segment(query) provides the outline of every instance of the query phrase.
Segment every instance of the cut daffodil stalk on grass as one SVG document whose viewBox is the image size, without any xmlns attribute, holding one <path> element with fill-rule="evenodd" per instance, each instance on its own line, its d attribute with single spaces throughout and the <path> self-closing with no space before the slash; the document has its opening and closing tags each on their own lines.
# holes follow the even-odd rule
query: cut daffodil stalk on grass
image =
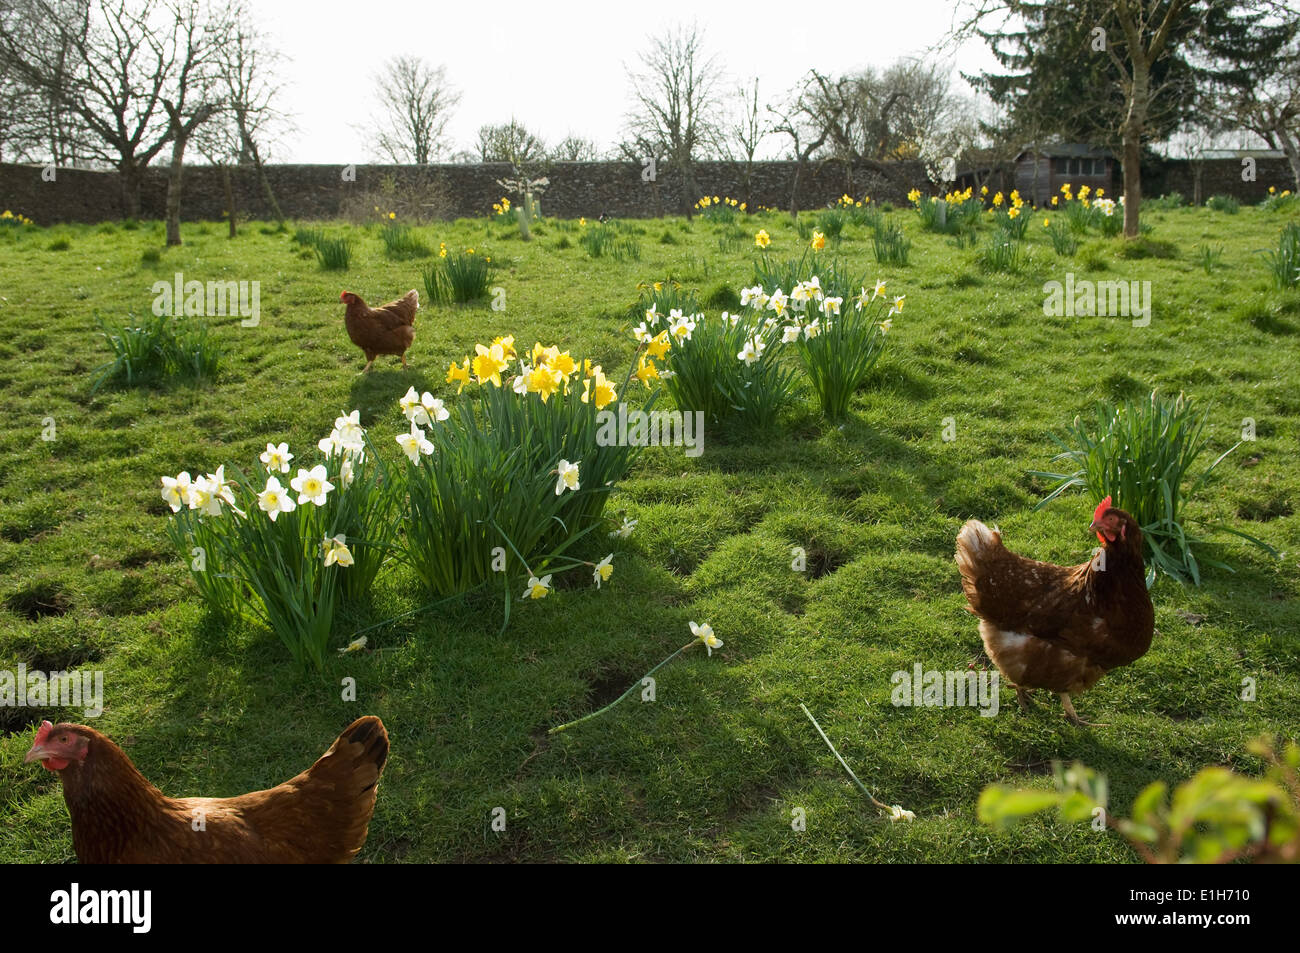
<svg viewBox="0 0 1300 953">
<path fill-rule="evenodd" d="M 594 712 L 570 722 L 549 729 L 548 734 L 555 734 L 597 717 L 613 708 L 640 687 L 644 681 L 685 651 L 698 643 L 705 645 L 710 656 L 714 648 L 722 648 L 723 642 L 716 637 L 709 623 L 698 624 L 691 620 L 689 624 L 693 636 L 692 640 L 677 650 L 651 669 L 611 703 Z"/>
<path fill-rule="evenodd" d="M 910 821 L 916 820 L 914 813 L 905 809 L 900 805 L 889 805 L 877 799 L 858 778 L 838 752 L 806 705 L 800 702 L 800 708 L 812 723 L 820 736 L 837 760 L 860 790 L 869 798 L 873 805 L 887 814 L 892 822 L 901 820 Z"/>
</svg>

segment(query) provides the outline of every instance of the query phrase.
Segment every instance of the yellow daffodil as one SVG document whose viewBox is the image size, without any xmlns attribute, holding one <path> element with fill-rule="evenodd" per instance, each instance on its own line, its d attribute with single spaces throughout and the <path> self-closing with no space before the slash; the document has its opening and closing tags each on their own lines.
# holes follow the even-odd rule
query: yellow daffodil
<svg viewBox="0 0 1300 953">
<path fill-rule="evenodd" d="M 668 331 L 663 331 L 647 343 L 647 353 L 652 357 L 661 360 L 663 360 L 671 346 L 671 343 Z"/>
<path fill-rule="evenodd" d="M 770 237 L 767 231 L 760 229 L 755 236 L 755 246 L 761 248 L 766 248 L 770 243 Z"/>
<path fill-rule="evenodd" d="M 501 386 L 500 374 L 508 365 L 502 345 L 498 344 L 487 347 L 477 343 L 476 348 L 476 356 L 473 361 L 473 370 L 478 383 L 483 384 L 490 381 L 497 387 Z"/>
<path fill-rule="evenodd" d="M 517 356 L 514 345 L 515 339 L 513 335 L 498 336 L 491 342 L 493 346 L 500 345 L 505 358 L 508 360 L 514 360 Z"/>
<path fill-rule="evenodd" d="M 995 193 L 992 203 L 994 207 L 999 207 L 1003 204 L 1004 200 L 1003 192 L 999 191 L 1000 192 Z"/>
<path fill-rule="evenodd" d="M 649 387 L 650 380 L 658 378 L 658 371 L 653 360 L 649 360 L 645 354 L 642 354 L 639 360 L 638 367 L 634 375 L 644 386 Z"/>
<path fill-rule="evenodd" d="M 616 389 L 612 382 L 607 379 L 599 366 L 596 366 L 593 378 L 584 379 L 584 390 L 581 398 L 582 402 L 587 403 L 594 400 L 597 410 L 601 410 L 610 403 L 617 399 Z"/>
<path fill-rule="evenodd" d="M 820 251 L 825 247 L 826 243 L 825 235 L 819 231 L 814 231 L 810 245 L 811 248 L 815 251 Z"/>
<path fill-rule="evenodd" d="M 339 654 L 348 654 L 358 652 L 362 650 L 366 647 L 368 640 L 368 636 L 361 636 L 351 642 L 346 646 L 338 650 Z"/>
<path fill-rule="evenodd" d="M 458 393 L 462 392 L 465 385 L 469 383 L 470 377 L 470 361 L 468 357 L 464 360 L 464 366 L 458 366 L 456 362 L 451 362 L 445 379 L 447 383 L 452 383 L 459 382 Z"/>
</svg>

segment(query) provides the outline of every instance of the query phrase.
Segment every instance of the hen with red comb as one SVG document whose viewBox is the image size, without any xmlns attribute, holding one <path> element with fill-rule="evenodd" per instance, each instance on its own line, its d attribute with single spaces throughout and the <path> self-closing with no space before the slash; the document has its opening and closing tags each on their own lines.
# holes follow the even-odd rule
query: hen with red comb
<svg viewBox="0 0 1300 953">
<path fill-rule="evenodd" d="M 1002 675 L 1015 687 L 1021 707 L 1028 707 L 1030 690 L 1044 688 L 1060 695 L 1065 715 L 1076 724 L 1085 724 L 1075 712 L 1070 696 L 1091 687 L 1109 670 L 1134 662 L 1148 651 L 1154 631 L 1154 610 L 1145 583 L 1142 530 L 1128 513 L 1113 506 L 1109 495 L 1096 508 L 1089 528 L 1102 544 L 1095 556 L 1076 566 L 1068 567 L 1026 559 L 1003 546 L 1001 533 L 974 519 L 967 522 L 957 536 L 956 557 L 969 610 L 980 618 L 979 632 L 987 654 Z"/>
</svg>

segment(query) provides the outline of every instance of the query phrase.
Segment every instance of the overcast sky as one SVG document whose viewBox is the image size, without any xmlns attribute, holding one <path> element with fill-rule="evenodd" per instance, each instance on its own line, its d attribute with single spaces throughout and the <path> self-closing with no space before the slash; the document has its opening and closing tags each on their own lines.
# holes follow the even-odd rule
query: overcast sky
<svg viewBox="0 0 1300 953">
<path fill-rule="evenodd" d="M 793 86 L 811 66 L 833 74 L 920 56 L 950 28 L 955 4 L 941 0 L 699 0 L 631 1 L 557 0 L 551 3 L 378 0 L 266 0 L 254 4 L 254 16 L 286 57 L 282 106 L 298 126 L 274 151 L 273 161 L 315 163 L 365 162 L 377 158 L 366 136 L 352 127 L 366 126 L 375 109 L 374 77 L 389 57 L 410 53 L 446 66 L 449 80 L 463 95 L 447 131 L 456 149 L 470 147 L 481 124 L 507 122 L 513 115 L 552 144 L 570 133 L 592 139 L 603 151 L 617 142 L 629 98 L 626 66 L 635 65 L 650 36 L 676 24 L 696 21 L 734 84 L 759 76 L 761 99 L 769 100 Z M 997 66 L 982 43 L 970 43 L 941 61 L 947 69 L 971 71 Z M 954 75 L 954 89 L 968 94 L 966 83 Z M 766 144 L 769 150 L 782 144 L 775 138 Z"/>
</svg>

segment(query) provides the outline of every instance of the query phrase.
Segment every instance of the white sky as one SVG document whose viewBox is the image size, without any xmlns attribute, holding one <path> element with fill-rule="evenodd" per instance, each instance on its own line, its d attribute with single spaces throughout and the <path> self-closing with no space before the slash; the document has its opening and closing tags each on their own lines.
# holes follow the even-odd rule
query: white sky
<svg viewBox="0 0 1300 953">
<path fill-rule="evenodd" d="M 377 157 L 354 126 L 364 126 L 375 108 L 374 78 L 388 57 L 410 53 L 447 67 L 448 80 L 463 94 L 447 130 L 455 149 L 472 147 L 479 126 L 517 118 L 551 144 L 571 133 L 594 140 L 602 151 L 617 142 L 629 97 L 625 66 L 635 66 L 650 36 L 678 23 L 699 22 L 709 51 L 715 53 L 734 85 L 758 75 L 762 100 L 770 101 L 794 85 L 810 67 L 836 74 L 870 65 L 881 67 L 903 57 L 919 57 L 949 29 L 956 4 L 950 0 L 724 0 L 604 0 L 565 0 L 531 5 L 508 0 L 485 3 L 462 0 L 254 0 L 254 17 L 286 57 L 280 107 L 292 115 L 296 126 L 273 151 L 272 161 L 314 163 L 367 162 Z M 953 90 L 968 95 L 970 90 L 955 72 L 997 67 L 985 45 L 971 42 L 945 61 L 954 71 Z M 783 145 L 776 136 L 765 143 L 765 152 Z"/>
</svg>

